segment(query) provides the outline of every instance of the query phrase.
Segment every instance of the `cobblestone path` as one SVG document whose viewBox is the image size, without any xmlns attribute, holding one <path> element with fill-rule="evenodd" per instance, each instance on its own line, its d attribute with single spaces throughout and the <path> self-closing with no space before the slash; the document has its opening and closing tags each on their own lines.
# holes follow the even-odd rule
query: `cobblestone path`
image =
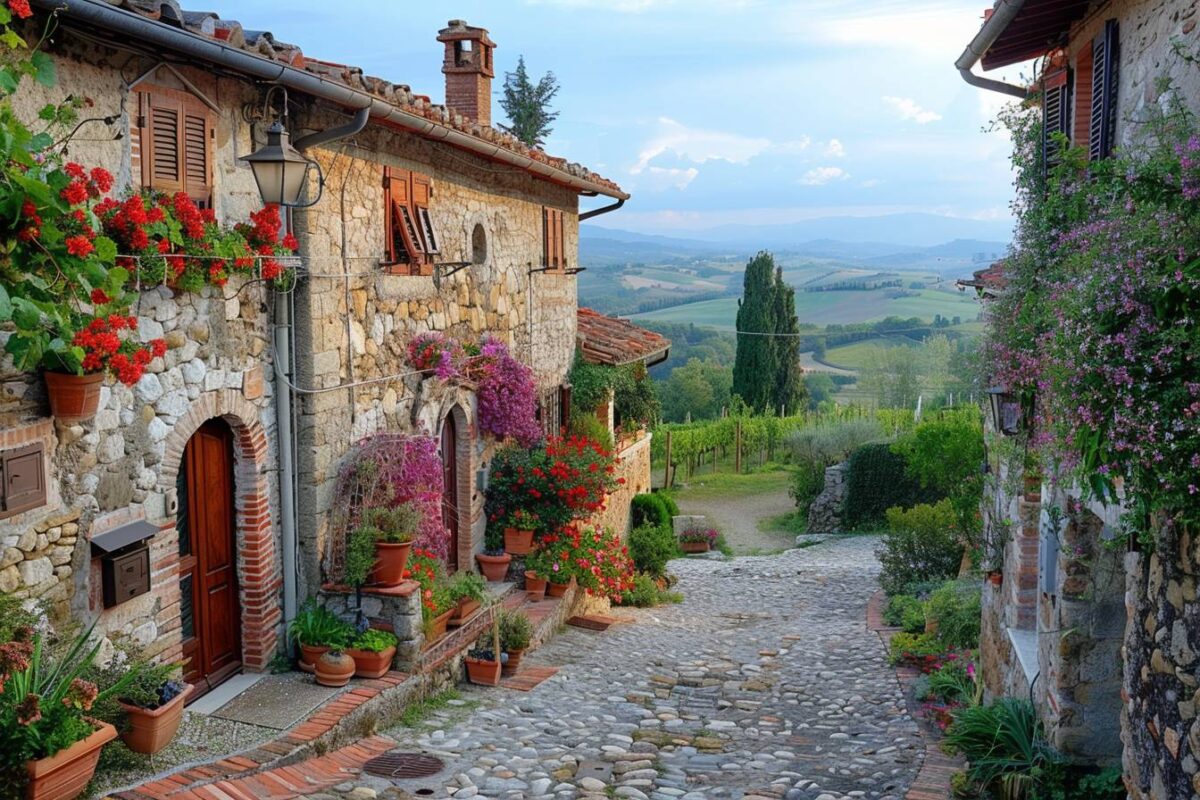
<svg viewBox="0 0 1200 800">
<path fill-rule="evenodd" d="M 757 797 L 817 800 L 867 798 L 899 800 L 916 775 L 922 756 L 921 738 L 876 634 L 865 630 L 865 605 L 875 586 L 874 538 L 853 537 L 773 556 L 726 561 L 684 560 L 671 564 L 686 599 L 682 605 L 620 613 L 636 620 L 599 633 L 568 628 L 532 657 L 533 663 L 561 666 L 559 673 L 529 693 L 500 689 L 467 688 L 457 704 L 431 716 L 422 728 L 388 730 L 401 749 L 428 752 L 446 759 L 449 768 L 434 779 L 397 783 L 366 776 L 311 797 L 315 800 L 425 797 L 554 798 L 617 797 L 660 800 Z"/>
</svg>

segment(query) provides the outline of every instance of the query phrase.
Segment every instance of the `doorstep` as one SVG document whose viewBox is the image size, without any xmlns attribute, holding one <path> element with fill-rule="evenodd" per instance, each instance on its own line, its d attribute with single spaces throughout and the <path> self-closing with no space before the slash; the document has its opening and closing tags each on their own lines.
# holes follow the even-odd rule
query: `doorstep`
<svg viewBox="0 0 1200 800">
<path fill-rule="evenodd" d="M 192 703 L 185 706 L 188 712 L 204 715 L 212 715 L 221 708 L 252 688 L 260 681 L 266 677 L 266 673 L 240 673 L 231 677 Z"/>
</svg>

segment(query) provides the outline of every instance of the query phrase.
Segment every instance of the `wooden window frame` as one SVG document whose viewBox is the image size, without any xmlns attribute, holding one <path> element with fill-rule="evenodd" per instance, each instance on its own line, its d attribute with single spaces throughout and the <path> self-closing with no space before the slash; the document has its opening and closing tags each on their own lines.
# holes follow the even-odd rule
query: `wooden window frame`
<svg viewBox="0 0 1200 800">
<path fill-rule="evenodd" d="M 211 208 L 214 196 L 214 180 L 215 114 L 200 100 L 187 92 L 161 87 L 143 85 L 136 88 L 138 113 L 136 128 L 137 136 L 136 146 L 140 170 L 140 179 L 142 187 L 171 194 L 183 191 L 201 208 Z M 177 114 L 175 125 L 176 173 L 174 179 L 155 174 L 155 157 L 160 144 L 156 138 L 155 115 L 156 109 Z M 199 141 L 204 143 L 204 154 L 194 154 L 197 139 L 195 125 L 200 125 Z M 192 177 L 197 162 L 192 160 L 194 156 L 202 160 L 202 177 Z"/>
<path fill-rule="evenodd" d="M 43 506 L 47 503 L 47 484 L 44 442 L 36 442 L 31 444 L 7 450 L 0 451 L 0 520 Z M 13 495 L 9 495 L 9 483 L 13 463 L 20 459 L 28 458 L 34 456 L 38 465 L 38 486 L 36 491 Z"/>
<path fill-rule="evenodd" d="M 431 178 L 402 168 L 384 167 L 385 245 L 384 266 L 391 275 L 432 276 L 434 258 L 440 251 L 440 244 L 429 209 L 433 191 Z"/>
<path fill-rule="evenodd" d="M 558 274 L 564 273 L 566 269 L 565 246 L 565 212 L 545 206 L 543 210 L 543 266 L 547 272 Z"/>
</svg>

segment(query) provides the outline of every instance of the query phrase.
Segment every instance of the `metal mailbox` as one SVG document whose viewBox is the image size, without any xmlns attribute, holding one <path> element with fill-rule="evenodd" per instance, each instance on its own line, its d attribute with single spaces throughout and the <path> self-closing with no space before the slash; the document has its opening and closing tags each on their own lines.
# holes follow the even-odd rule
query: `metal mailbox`
<svg viewBox="0 0 1200 800">
<path fill-rule="evenodd" d="M 150 588 L 150 565 L 149 540 L 159 531 L 155 526 L 142 520 L 93 537 L 91 545 L 98 553 L 101 563 L 103 602 L 105 608 L 110 608 L 148 592 Z"/>
</svg>

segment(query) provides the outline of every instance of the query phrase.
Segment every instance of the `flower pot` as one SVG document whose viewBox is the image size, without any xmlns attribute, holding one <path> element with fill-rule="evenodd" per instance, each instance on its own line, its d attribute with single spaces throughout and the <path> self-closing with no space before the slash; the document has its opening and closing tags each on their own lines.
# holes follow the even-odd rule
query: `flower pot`
<svg viewBox="0 0 1200 800">
<path fill-rule="evenodd" d="M 446 634 L 449 621 L 454 612 L 453 608 L 431 620 L 426 642 L 427 646 L 435 642 L 441 638 Z"/>
<path fill-rule="evenodd" d="M 403 575 L 412 546 L 412 542 L 392 543 L 376 541 L 376 561 L 369 577 L 369 581 L 378 585 L 389 586 L 396 586 L 404 580 Z"/>
<path fill-rule="evenodd" d="M 453 627 L 458 627 L 464 624 L 480 607 L 480 601 L 469 598 L 461 598 L 456 605 L 447 624 Z"/>
<path fill-rule="evenodd" d="M 187 685 L 181 693 L 165 704 L 155 709 L 147 709 L 121 702 L 120 706 L 127 716 L 129 724 L 128 730 L 121 733 L 121 737 L 126 746 L 132 751 L 144 754 L 154 754 L 165 748 L 173 739 L 181 722 L 186 700 L 193 691 L 193 686 Z"/>
<path fill-rule="evenodd" d="M 988 572 L 987 581 L 996 587 L 1001 587 L 1003 580 L 1003 572 Z"/>
<path fill-rule="evenodd" d="M 508 661 L 502 665 L 502 675 L 509 676 L 516 674 L 519 669 L 525 650 L 526 649 L 519 649 L 517 650 L 510 650 L 506 651 L 508 655 Z"/>
<path fill-rule="evenodd" d="M 329 646 L 319 645 L 312 645 L 300 644 L 300 657 L 298 666 L 303 671 L 310 673 L 314 672 L 316 662 L 320 659 L 321 656 L 329 650 Z"/>
<path fill-rule="evenodd" d="M 98 411 L 101 391 L 105 374 L 101 372 L 80 376 L 69 374 L 46 371 L 43 375 L 45 381 L 52 415 L 64 422 L 85 420 L 94 417 Z"/>
<path fill-rule="evenodd" d="M 548 581 L 546 589 L 546 595 L 549 597 L 561 597 L 565 595 L 570 587 L 570 581 L 562 583 L 556 583 L 552 581 Z"/>
<path fill-rule="evenodd" d="M 710 547 L 708 542 L 682 542 L 680 546 L 684 553 L 704 553 L 709 551 Z"/>
<path fill-rule="evenodd" d="M 498 556 L 479 554 L 475 557 L 485 578 L 490 582 L 502 582 L 506 578 L 509 565 L 512 559 L 511 555 L 506 553 Z"/>
<path fill-rule="evenodd" d="M 343 652 L 330 651 L 321 655 L 315 663 L 315 676 L 318 684 L 331 687 L 340 687 L 346 685 L 355 672 L 356 664 L 353 658 Z"/>
<path fill-rule="evenodd" d="M 72 800 L 82 793 L 93 776 L 103 745 L 115 738 L 117 733 L 112 725 L 102 722 L 91 735 L 50 756 L 25 762 L 28 779 L 25 800 Z"/>
<path fill-rule="evenodd" d="M 534 533 L 534 530 L 523 530 L 509 527 L 505 529 L 504 535 L 505 539 L 505 552 L 511 555 L 526 555 L 532 550 Z"/>
<path fill-rule="evenodd" d="M 499 684 L 502 668 L 501 661 L 488 661 L 467 656 L 464 660 L 467 670 L 468 679 L 472 684 L 495 686 Z"/>
<path fill-rule="evenodd" d="M 539 600 L 544 596 L 547 586 L 547 581 L 538 577 L 530 571 L 525 571 L 525 589 L 529 600 Z"/>
<path fill-rule="evenodd" d="M 344 653 L 353 659 L 355 667 L 354 673 L 357 677 L 375 679 L 383 677 L 391 668 L 393 658 L 397 647 L 391 646 L 380 652 L 356 649 L 347 649 Z"/>
</svg>

